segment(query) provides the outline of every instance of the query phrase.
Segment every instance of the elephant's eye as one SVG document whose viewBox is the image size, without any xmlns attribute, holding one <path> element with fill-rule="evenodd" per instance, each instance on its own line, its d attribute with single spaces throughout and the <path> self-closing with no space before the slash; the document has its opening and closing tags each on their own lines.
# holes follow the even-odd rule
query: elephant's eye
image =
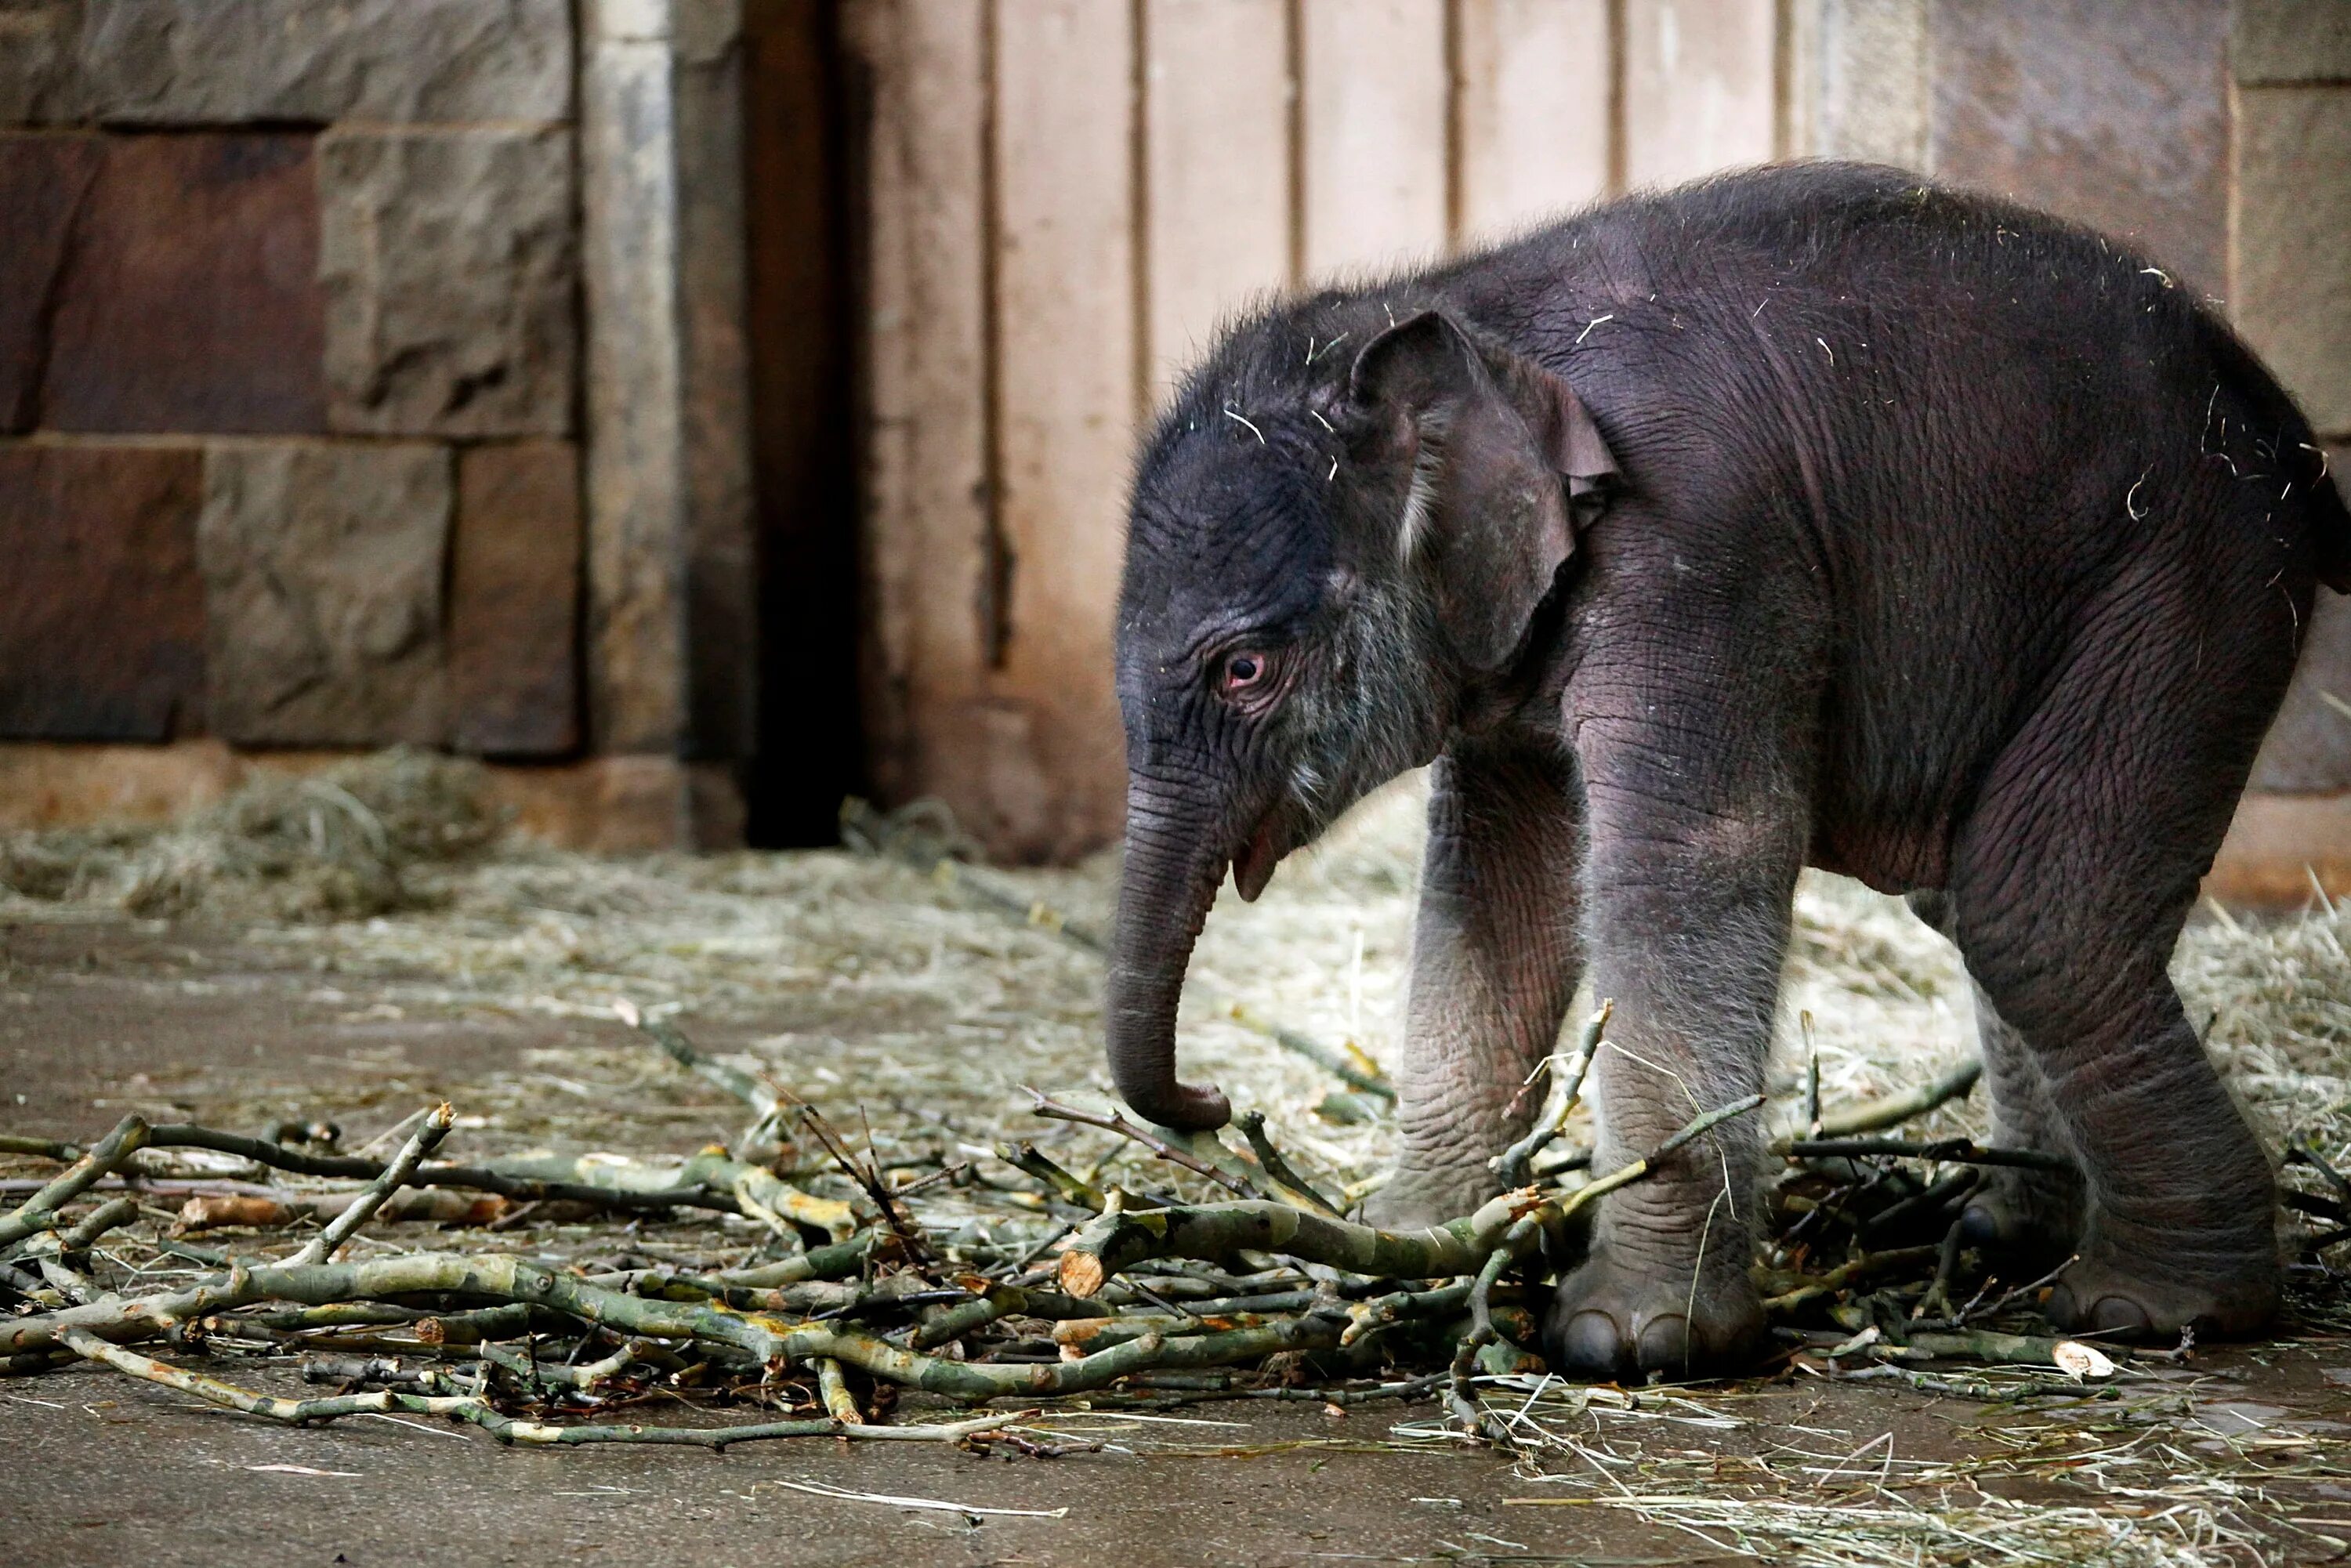
<svg viewBox="0 0 2351 1568">
<path fill-rule="evenodd" d="M 1223 663 L 1220 683 L 1223 691 L 1228 694 L 1239 693 L 1258 685 L 1264 679 L 1270 667 L 1270 662 L 1264 654 L 1252 651 L 1241 651 L 1228 655 Z"/>
</svg>

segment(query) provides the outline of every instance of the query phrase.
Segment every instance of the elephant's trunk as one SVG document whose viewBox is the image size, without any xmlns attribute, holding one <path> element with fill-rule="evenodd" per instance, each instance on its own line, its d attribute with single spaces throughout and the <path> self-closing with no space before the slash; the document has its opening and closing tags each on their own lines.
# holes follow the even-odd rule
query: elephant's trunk
<svg viewBox="0 0 2351 1568">
<path fill-rule="evenodd" d="M 1208 813 L 1138 778 L 1130 785 L 1123 870 L 1107 988 L 1108 1061 L 1113 1079 L 1123 1098 L 1134 1111 L 1154 1123 L 1181 1130 L 1221 1127 L 1230 1117 L 1229 1104 L 1218 1089 L 1179 1082 L 1176 1071 L 1176 1022 L 1179 996 L 1193 949 L 1229 861 L 1229 846 Z"/>
</svg>

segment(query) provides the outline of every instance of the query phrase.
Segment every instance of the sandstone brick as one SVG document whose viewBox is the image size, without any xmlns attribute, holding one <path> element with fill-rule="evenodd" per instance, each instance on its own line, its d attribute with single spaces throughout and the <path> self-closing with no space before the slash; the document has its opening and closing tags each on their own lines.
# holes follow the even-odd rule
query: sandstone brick
<svg viewBox="0 0 2351 1568">
<path fill-rule="evenodd" d="M 35 423 L 48 350 L 52 305 L 68 257 L 73 227 L 95 181 L 102 154 L 97 137 L 61 135 L 0 135 L 0 214 L 7 214 L 6 238 L 0 246 L 0 433 L 21 431 Z M 0 30 L 0 52 L 6 47 L 6 33 Z"/>
<path fill-rule="evenodd" d="M 659 755 L 619 755 L 554 766 L 492 766 L 489 775 L 493 801 L 512 812 L 517 831 L 550 843 L 609 853 L 635 853 L 687 849 L 738 848 L 742 841 L 724 839 L 723 810 L 711 810 L 705 797 L 724 794 L 724 778 L 714 780 L 709 767 Z"/>
<path fill-rule="evenodd" d="M 468 129 L 434 131 L 332 131 L 320 142 L 321 279 L 327 296 L 326 355 L 332 425 L 339 430 L 383 434 L 561 434 L 569 428 L 577 357 L 573 172 L 570 137 L 561 130 Z"/>
<path fill-rule="evenodd" d="M 2127 47 L 2118 47 L 2116 11 L 2109 0 L 1971 0 L 1930 5 L 1928 57 L 1935 76 L 1928 125 L 1932 167 L 1938 175 L 2043 206 L 2123 238 L 2202 290 L 2226 289 L 2230 128 L 2227 73 L 2228 7 L 2203 0 L 2137 0 L 2129 8 Z"/>
<path fill-rule="evenodd" d="M 195 562 L 195 525 L 201 493 L 201 455 L 191 448 L 9 444 L 0 450 L 0 737 L 161 741 L 200 718 L 204 680 L 203 597 Z"/>
<path fill-rule="evenodd" d="M 2315 794 L 2351 791 L 2351 600 L 2323 590 L 2317 593 L 2296 674 L 2265 739 L 2248 787 L 2251 791 L 2283 794 Z M 2330 467 L 2339 486 L 2351 477 L 2351 446 L 2337 445 L 2328 452 Z"/>
<path fill-rule="evenodd" d="M 452 745 L 463 751 L 502 756 L 544 756 L 571 751 L 580 742 L 577 633 L 581 552 L 578 450 L 569 443 L 532 442 L 470 448 L 460 458 L 449 614 Z"/>
<path fill-rule="evenodd" d="M 328 750 L 239 752 L 213 737 L 157 745 L 102 745 L 0 741 L 0 831 L 167 823 L 215 803 L 240 787 L 262 778 L 304 777 L 350 760 L 350 752 Z M 517 832 L 555 846 L 615 852 L 740 847 L 740 839 L 725 839 L 731 782 L 719 770 L 663 756 L 595 758 L 566 764 L 485 765 L 493 806 L 510 814 Z"/>
<path fill-rule="evenodd" d="M 2240 327 L 2323 434 L 2351 435 L 2351 267 L 2344 259 L 2351 240 L 2351 89 L 2281 87 L 2249 89 L 2238 95 L 2238 265 L 2232 304 Z"/>
<path fill-rule="evenodd" d="M 443 121 L 564 119 L 571 109 L 571 29 L 567 0 L 89 0 L 79 55 L 82 90 L 92 111 L 112 122 L 206 124 L 255 120 Z"/>
<path fill-rule="evenodd" d="M 2297 794 L 2323 793 L 2351 789 L 2351 716 L 2340 705 L 2351 705 L 2351 601 L 2322 590 L 2313 606 L 2312 623 L 2295 678 L 2264 742 L 2249 789 L 2268 792 Z"/>
<path fill-rule="evenodd" d="M 290 433 L 318 430 L 324 421 L 320 298 L 316 280 L 318 219 L 310 136 L 298 133 L 259 132 L 108 138 L 56 292 L 43 399 L 42 422 L 54 430 L 93 432 Z"/>
<path fill-rule="evenodd" d="M 2307 905 L 2315 881 L 2333 899 L 2351 895 L 2351 794 L 2298 795 L 2249 793 L 2243 798 L 2203 885 L 2203 894 L 2226 904 L 2283 910 Z"/>
<path fill-rule="evenodd" d="M 83 107 L 82 82 L 76 54 L 83 19 L 83 0 L 10 0 L 0 5 L 0 124 L 58 123 L 81 118 Z"/>
<path fill-rule="evenodd" d="M 276 745 L 438 744 L 446 733 L 442 586 L 453 503 L 453 465 L 448 448 L 421 443 L 354 444 L 241 443 L 215 446 L 207 453 L 198 546 L 207 602 L 210 714 L 214 730 L 235 743 Z"/>
<path fill-rule="evenodd" d="M 168 822 L 214 804 L 241 782 L 244 770 L 239 759 L 217 739 L 199 738 L 164 744 L 0 743 L 0 831 Z"/>
<path fill-rule="evenodd" d="M 2351 81 L 2351 6 L 2339 0 L 2234 0 L 2234 25 L 2231 48 L 2236 78 L 2242 85 L 2321 81 Z"/>
</svg>

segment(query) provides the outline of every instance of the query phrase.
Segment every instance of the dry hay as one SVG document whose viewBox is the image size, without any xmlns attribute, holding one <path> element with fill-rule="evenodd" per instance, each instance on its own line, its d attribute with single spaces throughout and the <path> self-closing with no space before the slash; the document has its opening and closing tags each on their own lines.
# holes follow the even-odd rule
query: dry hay
<svg viewBox="0 0 2351 1568">
<path fill-rule="evenodd" d="M 1050 1200 L 994 1157 L 998 1139 L 1029 1139 L 1080 1178 L 1199 1200 L 1224 1194 L 1092 1128 L 1034 1121 L 1019 1085 L 1109 1110 L 1097 1030 L 1099 960 L 1041 925 L 1019 923 L 900 862 L 841 852 L 596 859 L 503 841 L 463 768 L 398 756 L 323 780 L 340 795 L 273 784 L 172 831 L 142 834 L 19 836 L 0 857 L 0 919 L 170 912 L 245 925 L 244 939 L 365 984 L 367 994 L 412 1010 L 607 1019 L 623 1000 L 738 1047 L 726 1059 L 831 1112 L 891 1182 L 927 1181 L 918 1209 L 926 1232 L 958 1257 L 1009 1269 L 1056 1236 Z M 1477 1384 L 1488 1422 L 1516 1448 L 1532 1506 L 1623 1510 L 1729 1549 L 1819 1563 L 2009 1560 L 2166 1564 L 2258 1558 L 2274 1506 L 2241 1469 L 2249 1448 L 2196 1427 L 2197 1374 L 2137 1363 L 2102 1395 L 2054 1385 L 2048 1366 L 1927 1374 L 1840 1357 L 1815 1333 L 1799 1362 L 1824 1377 L 1861 1367 L 2006 1411 L 2028 1401 L 2040 1423 L 1991 1418 L 1991 1438 L 2022 1446 L 1996 1472 L 2064 1483 L 2069 1501 L 2024 1503 L 1980 1491 L 1981 1475 L 1742 1423 L 1740 1386 L 1622 1396 L 1495 1369 Z M 1286 1155 L 1324 1192 L 1362 1192 L 1391 1153 L 1391 1128 L 1318 1068 L 1221 1016 L 1204 998 L 1221 991 L 1319 1039 L 1394 1063 L 1418 869 L 1419 780 L 1388 789 L 1285 867 L 1258 904 L 1220 902 L 1200 946 L 1182 1026 L 1186 1069 L 1266 1113 Z M 1970 994 L 1954 950 L 1896 903 L 1841 880 L 1808 874 L 1800 890 L 1765 1113 L 1787 1130 L 1815 1053 L 1826 1104 L 1863 1103 L 1912 1087 L 1965 1056 Z M 2351 965 L 2341 941 L 2347 906 L 2314 905 L 2298 918 L 2258 924 L 2205 912 L 2182 938 L 2173 972 L 2211 1051 L 2273 1149 L 2302 1137 L 2339 1166 L 2351 1138 Z M 599 1037 L 486 1071 L 465 1106 L 467 1150 L 553 1160 L 620 1146 L 684 1150 L 726 1124 L 689 1079 L 638 1045 Z M 613 1270 L 759 1266 L 777 1243 L 748 1218 L 632 1229 L 573 1220 L 465 1238 Z M 1109 855 L 1072 871 L 996 873 L 1019 900 L 1101 927 L 1117 872 Z M 1171 1374 L 1132 1385 L 1141 1399 L 1280 1392 L 1246 1375 Z M 854 1195 L 805 1145 L 777 1168 L 828 1200 Z M 1912 1125 L 1938 1137 L 1986 1132 L 1980 1094 Z M 1060 1416 L 1018 1427 L 1002 1440 L 1050 1446 L 1082 1440 L 1082 1422 Z M 2331 1276 L 2296 1297 L 2305 1329 L 2342 1315 Z M 1444 1416 L 1396 1426 L 1403 1445 L 1461 1442 L 1458 1423 Z M 815 1387 L 737 1396 L 813 1407 Z M 1179 1274 L 1149 1278 L 1159 1295 L 1207 1284 Z M 2287 1182 L 2324 1192 L 2314 1171 L 2287 1166 Z M 1567 1142 L 1589 1138 L 1579 1111 Z"/>
<path fill-rule="evenodd" d="M 344 919 L 431 906 L 436 895 L 429 870 L 465 863 L 496 842 L 505 823 L 487 804 L 479 768 L 422 752 L 402 749 L 336 765 L 307 778 L 264 772 L 217 804 L 172 826 L 0 834 L 0 893 L 26 900 L 112 908 L 134 916 L 295 921 Z"/>
<path fill-rule="evenodd" d="M 604 1017 L 616 999 L 766 1026 L 747 1051 L 779 1081 L 817 1099 L 914 1103 L 993 1125 L 1018 1083 L 1109 1099 L 1096 1034 L 1100 963 L 1041 928 L 1024 927 L 897 862 L 840 852 L 599 859 L 503 840 L 476 768 L 397 750 L 304 779 L 266 779 L 172 829 L 12 835 L 0 842 L 0 918 L 110 912 L 247 925 L 249 938 L 387 983 L 394 1000 L 461 1009 Z M 1306 1157 L 1343 1186 L 1371 1178 L 1389 1152 L 1385 1128 L 1316 1117 L 1334 1085 L 1328 1074 L 1217 1013 L 1207 996 L 1232 997 L 1321 1040 L 1350 1043 L 1386 1067 L 1396 1058 L 1419 859 L 1423 781 L 1410 777 L 1381 792 L 1284 867 L 1257 904 L 1222 898 L 1200 943 L 1181 1026 L 1186 1070 L 1305 1134 Z M 1970 1051 L 1970 993 L 1954 948 L 1893 901 L 1843 879 L 1808 873 L 1801 884 L 1768 1086 L 1779 1131 L 1793 1117 L 1813 1050 L 1827 1103 L 1866 1103 L 1920 1082 Z M 2297 1134 L 2331 1159 L 2351 1150 L 2351 960 L 2341 940 L 2351 906 L 2314 903 L 2301 916 L 2261 923 L 2205 911 L 2181 938 L 2173 974 L 2211 1052 L 2274 1151 Z M 1117 870 L 1114 852 L 1073 870 L 997 873 L 1001 883 L 1099 930 L 1106 925 Z M 1988 1131 L 1981 1094 L 1919 1125 L 1936 1136 Z"/>
</svg>

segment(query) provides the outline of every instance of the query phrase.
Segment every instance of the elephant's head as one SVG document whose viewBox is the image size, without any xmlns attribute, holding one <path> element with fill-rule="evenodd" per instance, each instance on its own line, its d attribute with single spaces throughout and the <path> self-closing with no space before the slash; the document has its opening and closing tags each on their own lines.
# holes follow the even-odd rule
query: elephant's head
<svg viewBox="0 0 2351 1568">
<path fill-rule="evenodd" d="M 1108 1060 L 1119 1092 L 1142 1115 L 1171 1127 L 1216 1127 L 1229 1115 L 1221 1092 L 1177 1081 L 1174 1040 L 1177 999 L 1194 944 L 1228 865 L 1245 899 L 1255 899 L 1280 862 L 1372 788 L 1435 757 L 1477 696 L 1507 683 L 1534 641 L 1529 632 L 1573 549 L 1578 511 L 1615 470 L 1594 423 L 1562 381 L 1430 310 L 1392 325 L 1382 305 L 1326 300 L 1238 329 L 1192 377 L 1145 446 L 1134 487 L 1116 640 L 1117 677 L 1130 762 L 1123 874 L 1108 985 Z"/>
</svg>

